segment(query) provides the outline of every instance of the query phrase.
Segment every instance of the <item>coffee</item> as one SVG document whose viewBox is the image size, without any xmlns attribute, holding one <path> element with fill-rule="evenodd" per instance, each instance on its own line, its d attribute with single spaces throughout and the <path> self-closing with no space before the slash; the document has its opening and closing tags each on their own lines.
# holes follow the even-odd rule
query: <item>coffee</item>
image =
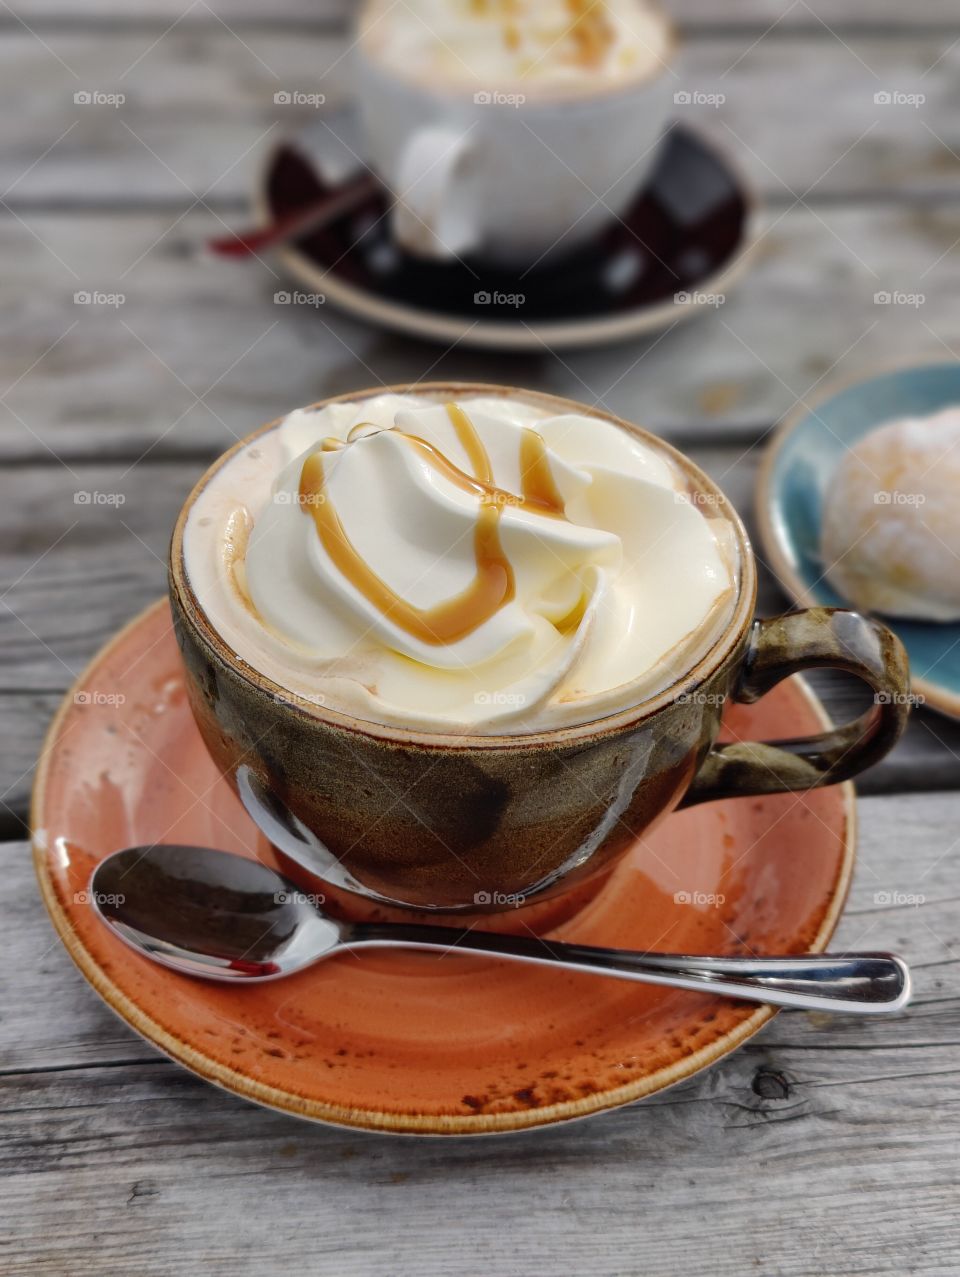
<svg viewBox="0 0 960 1277">
<path fill-rule="evenodd" d="M 415 0 L 413 4 L 377 0 L 361 9 L 356 42 L 354 83 L 366 159 L 395 199 L 390 225 L 398 244 L 414 255 L 444 261 L 466 256 L 515 270 L 568 254 L 623 216 L 654 163 L 670 107 L 673 33 L 664 15 L 641 0 Z"/>
<path fill-rule="evenodd" d="M 594 91 L 599 82 L 615 86 L 658 73 L 669 58 L 671 40 L 669 26 L 660 12 L 641 0 L 423 0 L 399 5 L 377 0 L 367 6 L 361 25 L 361 46 L 367 55 L 417 81 L 450 87 L 461 86 L 504 94 L 543 91 L 562 94 Z"/>
<path fill-rule="evenodd" d="M 239 659 L 293 694 L 367 721 L 442 733 L 527 733 L 588 722 L 638 704 L 676 682 L 702 658 L 729 624 L 737 593 L 738 564 L 732 525 L 706 493 L 699 493 L 670 453 L 587 411 L 558 413 L 518 394 L 463 397 L 392 393 L 295 412 L 241 449 L 211 477 L 192 507 L 183 538 L 187 577 L 210 623 Z"/>
<path fill-rule="evenodd" d="M 606 869 L 676 803 L 813 788 L 851 777 L 883 756 L 902 732 L 908 708 L 906 655 L 893 635 L 870 618 L 821 608 L 756 622 L 756 568 L 743 524 L 708 477 L 662 442 L 607 414 L 553 396 L 498 387 L 437 384 L 358 394 L 294 413 L 243 441 L 212 466 L 187 499 L 170 540 L 170 600 L 190 704 L 204 743 L 273 848 L 261 848 L 305 887 L 421 909 L 473 913 L 546 898 Z M 782 748 L 768 742 L 715 743 L 728 699 L 753 700 L 797 670 L 834 665 L 865 680 L 874 693 L 874 708 L 852 722 Z"/>
</svg>

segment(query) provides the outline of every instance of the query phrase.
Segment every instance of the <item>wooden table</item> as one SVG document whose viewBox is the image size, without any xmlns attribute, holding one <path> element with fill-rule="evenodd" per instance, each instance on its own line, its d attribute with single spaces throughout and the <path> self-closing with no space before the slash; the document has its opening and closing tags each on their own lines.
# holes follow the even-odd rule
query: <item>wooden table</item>
<svg viewBox="0 0 960 1277">
<path fill-rule="evenodd" d="M 721 309 L 660 337 L 599 351 L 492 356 L 400 338 L 325 311 L 273 306 L 278 279 L 267 267 L 210 260 L 201 249 L 209 234 L 243 221 L 252 174 L 269 141 L 305 117 L 272 101 L 282 87 L 344 94 L 347 0 L 88 1 L 81 10 L 56 0 L 0 5 L 0 93 L 7 140 L 0 154 L 0 259 L 7 305 L 0 320 L 2 577 L 0 781 L 5 884 L 0 900 L 8 972 L 0 1014 L 3 1178 L 0 1182 L 0 1269 L 6 1274 L 454 1274 L 783 1274 L 958 1274 L 960 1091 L 957 936 L 960 726 L 921 710 L 896 753 L 862 782 L 860 864 L 838 945 L 897 948 L 912 961 L 918 990 L 911 1012 L 887 1023 L 786 1013 L 722 1065 L 644 1104 L 569 1127 L 520 1137 L 418 1142 L 306 1126 L 217 1092 L 158 1055 L 108 1014 L 56 942 L 35 890 L 23 823 L 40 736 L 60 696 L 101 642 L 164 587 L 163 552 L 176 509 L 208 459 L 262 421 L 326 394 L 425 375 L 511 382 L 598 402 L 673 439 L 719 480 L 749 520 L 754 473 L 767 431 L 820 384 L 896 355 L 960 350 L 960 29 L 944 0 L 730 0 L 673 0 L 685 39 L 677 86 L 725 95 L 723 106 L 682 109 L 735 155 L 764 199 L 758 262 Z M 74 305 L 78 290 L 125 294 L 121 307 Z M 925 294 L 920 307 L 874 305 L 882 289 Z M 83 90 L 126 94 L 122 107 L 74 103 Z M 851 692 L 835 681 L 824 692 L 837 716 L 850 712 Z M 920 107 L 875 104 L 882 90 L 925 95 Z M 75 503 L 82 491 L 124 493 L 122 507 Z M 761 606 L 776 611 L 785 601 L 766 573 Z M 897 905 L 898 893 L 923 896 L 923 905 Z"/>
</svg>

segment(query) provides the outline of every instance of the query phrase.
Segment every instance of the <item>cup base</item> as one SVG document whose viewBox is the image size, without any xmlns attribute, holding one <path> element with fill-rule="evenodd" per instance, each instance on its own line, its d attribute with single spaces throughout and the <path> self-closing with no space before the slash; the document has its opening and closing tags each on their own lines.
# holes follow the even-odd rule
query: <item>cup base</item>
<svg viewBox="0 0 960 1277">
<path fill-rule="evenodd" d="M 573 886 L 561 894 L 529 903 L 509 903 L 491 900 L 487 905 L 479 904 L 477 910 L 452 912 L 429 911 L 430 924 L 466 929 L 476 926 L 491 932 L 520 935 L 545 935 L 575 918 L 599 896 L 606 886 L 614 868 L 612 864 L 586 880 Z M 325 912 L 342 921 L 360 923 L 424 923 L 424 910 L 403 908 L 365 899 L 354 893 L 337 888 L 319 877 L 306 873 L 302 866 L 271 844 L 267 853 L 260 856 L 263 861 L 321 901 Z"/>
</svg>

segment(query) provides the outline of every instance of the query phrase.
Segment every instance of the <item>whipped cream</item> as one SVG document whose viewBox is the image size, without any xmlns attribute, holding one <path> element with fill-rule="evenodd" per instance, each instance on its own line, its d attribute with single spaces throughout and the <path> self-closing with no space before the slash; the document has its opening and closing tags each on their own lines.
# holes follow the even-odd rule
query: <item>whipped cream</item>
<svg viewBox="0 0 960 1277">
<path fill-rule="evenodd" d="M 191 506 L 184 534 L 185 571 L 203 612 L 238 658 L 296 695 L 369 721 L 442 733 L 523 733 L 587 722 L 641 703 L 686 674 L 722 634 L 732 614 L 739 583 L 734 528 L 710 494 L 696 492 L 669 456 L 616 425 L 583 413 L 554 415 L 540 402 L 495 395 L 444 402 L 437 397 L 389 394 L 294 412 L 216 469 Z"/>
<path fill-rule="evenodd" d="M 524 85 L 571 89 L 595 87 L 597 79 L 615 82 L 643 78 L 663 68 L 669 57 L 671 33 L 663 14 L 643 0 L 411 0 L 402 4 L 376 0 L 368 5 L 361 26 L 361 45 L 370 55 L 412 77 L 497 90 Z"/>
</svg>

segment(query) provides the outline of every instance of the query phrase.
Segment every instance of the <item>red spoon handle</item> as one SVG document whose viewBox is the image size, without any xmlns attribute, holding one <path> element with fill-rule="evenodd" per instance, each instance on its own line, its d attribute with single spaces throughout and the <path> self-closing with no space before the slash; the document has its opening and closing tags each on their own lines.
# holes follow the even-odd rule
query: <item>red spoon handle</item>
<svg viewBox="0 0 960 1277">
<path fill-rule="evenodd" d="M 310 230 L 334 220 L 342 214 L 351 210 L 376 191 L 378 182 L 371 174 L 365 173 L 332 192 L 324 195 L 311 203 L 264 226 L 243 232 L 237 232 L 209 241 L 208 247 L 216 254 L 231 257 L 245 257 L 293 240 Z"/>
</svg>

